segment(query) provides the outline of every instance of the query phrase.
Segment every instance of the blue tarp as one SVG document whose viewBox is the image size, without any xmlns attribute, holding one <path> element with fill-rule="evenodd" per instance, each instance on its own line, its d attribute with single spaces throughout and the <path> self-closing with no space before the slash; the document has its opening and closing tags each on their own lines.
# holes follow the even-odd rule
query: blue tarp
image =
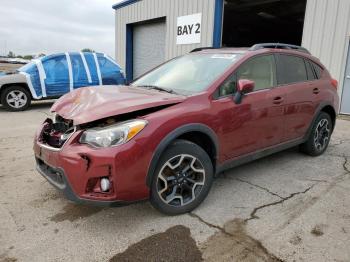
<svg viewBox="0 0 350 262">
<path fill-rule="evenodd" d="M 60 96 L 67 93 L 72 90 L 79 88 L 88 86 L 109 85 L 118 85 L 125 84 L 125 78 L 120 67 L 113 59 L 106 55 L 101 53 L 91 53 L 85 52 L 83 53 L 75 52 L 63 53 L 46 56 L 40 59 L 35 60 L 19 69 L 21 73 L 26 75 L 28 83 L 34 98 Z"/>
</svg>

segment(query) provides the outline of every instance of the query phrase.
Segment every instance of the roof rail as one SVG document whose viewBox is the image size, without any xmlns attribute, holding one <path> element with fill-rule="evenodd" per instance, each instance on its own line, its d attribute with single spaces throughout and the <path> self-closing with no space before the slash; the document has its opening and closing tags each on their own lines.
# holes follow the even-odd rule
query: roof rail
<svg viewBox="0 0 350 262">
<path fill-rule="evenodd" d="M 204 50 L 213 49 L 217 49 L 213 47 L 199 47 L 201 48 L 196 48 L 189 52 L 191 53 L 198 52 Z"/>
<path fill-rule="evenodd" d="M 249 49 L 250 51 L 254 51 L 266 48 L 284 49 L 294 50 L 302 52 L 309 54 L 312 54 L 305 48 L 300 46 L 288 44 L 278 43 L 262 43 L 260 44 L 256 44 Z"/>
</svg>

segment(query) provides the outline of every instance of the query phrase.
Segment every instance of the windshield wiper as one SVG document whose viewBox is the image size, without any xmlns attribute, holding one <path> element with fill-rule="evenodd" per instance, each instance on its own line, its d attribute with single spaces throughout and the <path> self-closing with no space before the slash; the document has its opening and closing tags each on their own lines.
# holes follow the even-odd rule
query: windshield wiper
<svg viewBox="0 0 350 262">
<path fill-rule="evenodd" d="M 157 86 L 153 85 L 141 85 L 137 87 L 149 88 L 147 89 L 152 89 L 160 91 L 162 91 L 173 94 L 177 94 L 174 90 L 167 88 Z"/>
</svg>

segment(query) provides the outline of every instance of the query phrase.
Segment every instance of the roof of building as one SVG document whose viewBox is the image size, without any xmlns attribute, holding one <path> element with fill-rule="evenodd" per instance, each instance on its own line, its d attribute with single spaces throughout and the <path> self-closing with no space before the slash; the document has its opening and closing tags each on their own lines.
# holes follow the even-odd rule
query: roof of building
<svg viewBox="0 0 350 262">
<path fill-rule="evenodd" d="M 122 1 L 118 3 L 113 5 L 112 8 L 116 10 L 124 7 L 130 5 L 139 1 L 142 1 L 140 0 L 125 0 L 123 1 Z"/>
</svg>

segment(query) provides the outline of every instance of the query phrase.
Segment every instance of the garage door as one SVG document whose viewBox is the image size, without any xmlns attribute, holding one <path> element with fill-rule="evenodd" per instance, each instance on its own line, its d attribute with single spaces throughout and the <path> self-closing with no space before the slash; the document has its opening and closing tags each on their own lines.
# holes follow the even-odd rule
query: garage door
<svg viewBox="0 0 350 262">
<path fill-rule="evenodd" d="M 144 73 L 165 61 L 165 45 L 166 25 L 165 19 L 160 21 L 144 24 L 139 25 L 135 25 L 133 31 L 133 75 L 134 79 L 138 77 Z"/>
</svg>

